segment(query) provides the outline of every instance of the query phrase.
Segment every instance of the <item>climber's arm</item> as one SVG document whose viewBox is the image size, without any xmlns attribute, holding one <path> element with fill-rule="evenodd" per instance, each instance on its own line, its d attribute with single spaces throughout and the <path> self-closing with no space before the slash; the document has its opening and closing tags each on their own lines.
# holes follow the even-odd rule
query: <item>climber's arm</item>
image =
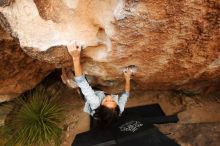
<svg viewBox="0 0 220 146">
<path fill-rule="evenodd" d="M 124 71 L 125 85 L 125 92 L 128 92 L 129 94 L 130 90 L 130 82 L 132 71 L 128 68 L 127 67 Z"/>
<path fill-rule="evenodd" d="M 82 71 L 80 61 L 80 55 L 82 47 L 83 46 L 77 46 L 74 42 L 74 44 L 67 46 L 68 50 L 68 51 L 72 57 L 74 66 L 75 75 L 76 77 L 81 76 L 82 76 Z"/>
<path fill-rule="evenodd" d="M 125 92 L 128 92 L 129 94 L 130 90 L 130 73 L 128 76 L 128 73 L 124 73 L 126 74 L 125 77 Z"/>
<path fill-rule="evenodd" d="M 124 108 L 126 104 L 130 94 L 130 83 L 131 71 L 128 69 L 127 68 L 124 72 L 125 82 L 125 91 L 121 96 L 119 99 L 118 105 L 119 105 L 120 110 L 121 114 L 124 110 Z"/>
<path fill-rule="evenodd" d="M 91 109 L 93 109 L 93 110 L 99 107 L 100 103 L 99 97 L 97 96 L 96 95 L 94 91 L 88 83 L 84 75 L 80 75 L 82 76 L 77 76 L 74 78 L 77 84 L 80 88 L 86 100 L 90 105 Z"/>
<path fill-rule="evenodd" d="M 96 96 L 94 90 L 91 88 L 82 72 L 82 70 L 80 60 L 80 55 L 82 47 L 75 44 L 69 46 L 67 46 L 68 50 L 68 51 L 72 57 L 73 61 L 75 74 L 75 78 L 74 78 L 77 84 L 80 88 L 82 92 L 85 97 L 87 102 L 89 103 L 91 108 L 94 109 L 96 109 L 100 104 L 99 98 Z"/>
</svg>

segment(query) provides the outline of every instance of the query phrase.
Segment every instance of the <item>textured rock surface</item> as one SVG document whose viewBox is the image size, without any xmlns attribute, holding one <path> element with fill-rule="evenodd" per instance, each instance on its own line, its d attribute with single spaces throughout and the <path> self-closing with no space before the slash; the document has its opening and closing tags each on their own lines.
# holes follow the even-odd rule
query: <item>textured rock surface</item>
<svg viewBox="0 0 220 146">
<path fill-rule="evenodd" d="M 56 67 L 52 64 L 46 63 L 32 58 L 25 54 L 23 50 L 20 48 L 19 43 L 18 41 L 14 39 L 0 27 L 0 102 L 6 101 L 9 100 L 34 87 L 47 75 Z"/>
<path fill-rule="evenodd" d="M 157 89 L 161 90 L 174 89 L 189 90 L 195 92 L 200 92 L 204 90 L 218 90 L 220 79 L 220 2 L 217 0 L 180 0 L 176 1 L 162 0 L 101 0 L 62 0 L 58 1 L 48 0 L 17 0 L 8 6 L 0 7 L 0 12 L 5 16 L 4 22 L 8 22 L 9 25 L 3 27 L 19 40 L 21 46 L 26 53 L 34 58 L 52 63 L 56 63 L 58 67 L 71 65 L 71 59 L 65 48 L 66 45 L 75 40 L 78 44 L 82 44 L 86 47 L 83 51 L 83 64 L 84 72 L 90 76 L 94 84 L 99 85 L 104 89 L 114 91 L 118 91 L 122 90 L 122 84 L 123 80 L 121 72 L 121 68 L 128 65 L 136 65 L 138 70 L 132 83 L 134 89 Z"/>
</svg>

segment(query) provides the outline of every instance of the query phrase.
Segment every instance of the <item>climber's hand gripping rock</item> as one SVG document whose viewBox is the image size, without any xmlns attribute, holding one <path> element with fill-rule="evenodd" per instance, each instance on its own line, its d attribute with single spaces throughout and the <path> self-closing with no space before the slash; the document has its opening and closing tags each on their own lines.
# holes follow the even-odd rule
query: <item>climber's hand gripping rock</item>
<svg viewBox="0 0 220 146">
<path fill-rule="evenodd" d="M 72 44 L 67 46 L 68 51 L 69 53 L 72 57 L 73 61 L 77 61 L 80 60 L 80 55 L 82 48 L 82 46 L 80 46 L 75 43 Z"/>
<path fill-rule="evenodd" d="M 73 62 L 74 66 L 74 70 L 75 74 L 76 77 L 81 76 L 82 76 L 83 73 L 82 72 L 80 61 L 80 57 L 81 51 L 83 47 L 82 45 L 77 45 L 76 42 L 72 44 L 67 46 L 68 51 L 72 57 Z"/>
</svg>

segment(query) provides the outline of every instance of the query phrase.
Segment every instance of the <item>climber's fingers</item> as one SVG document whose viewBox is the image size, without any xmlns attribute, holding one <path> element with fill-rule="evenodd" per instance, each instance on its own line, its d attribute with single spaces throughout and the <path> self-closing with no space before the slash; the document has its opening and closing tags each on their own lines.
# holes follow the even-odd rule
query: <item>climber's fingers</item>
<svg viewBox="0 0 220 146">
<path fill-rule="evenodd" d="M 129 75 L 133 75 L 134 71 L 133 72 L 133 68 L 129 67 L 128 68 L 128 73 Z"/>
<path fill-rule="evenodd" d="M 73 43 L 72 41 L 70 45 L 67 45 L 68 52 L 72 52 L 76 51 L 77 47 L 77 45 L 75 41 Z"/>
<path fill-rule="evenodd" d="M 81 50 L 83 47 L 84 46 L 77 44 L 79 43 L 73 42 L 75 43 L 70 43 L 72 44 L 67 46 L 69 54 L 72 56 L 73 60 L 78 60 L 80 56 Z"/>
<path fill-rule="evenodd" d="M 76 51 L 81 52 L 82 48 L 83 50 L 83 45 L 79 44 L 76 44 Z"/>
<path fill-rule="evenodd" d="M 127 67 L 126 68 L 125 70 L 124 68 L 124 77 L 126 80 L 130 80 L 131 78 L 131 73 Z"/>
<path fill-rule="evenodd" d="M 128 71 L 128 67 L 126 67 L 123 69 L 123 73 L 127 73 Z"/>
<path fill-rule="evenodd" d="M 77 45 L 76 47 L 76 51 L 80 52 L 82 48 L 80 47 L 82 46 Z"/>
<path fill-rule="evenodd" d="M 129 75 L 134 75 L 137 71 L 137 66 L 133 65 L 130 65 L 126 67 L 123 69 L 123 72 Z"/>
<path fill-rule="evenodd" d="M 136 73 L 136 66 L 132 65 L 130 65 L 126 67 L 123 69 L 123 71 L 125 78 L 131 78 L 132 74 L 133 76 L 135 71 Z"/>
<path fill-rule="evenodd" d="M 131 76 L 132 74 L 132 72 L 128 67 L 124 73 L 126 76 Z"/>
<path fill-rule="evenodd" d="M 125 78 L 126 76 L 126 78 L 130 76 L 130 73 L 128 72 L 130 72 L 128 67 L 126 67 L 126 69 L 125 67 L 123 71 Z"/>
<path fill-rule="evenodd" d="M 73 51 L 75 51 L 77 49 L 77 45 L 76 41 L 74 41 L 73 46 Z"/>
</svg>

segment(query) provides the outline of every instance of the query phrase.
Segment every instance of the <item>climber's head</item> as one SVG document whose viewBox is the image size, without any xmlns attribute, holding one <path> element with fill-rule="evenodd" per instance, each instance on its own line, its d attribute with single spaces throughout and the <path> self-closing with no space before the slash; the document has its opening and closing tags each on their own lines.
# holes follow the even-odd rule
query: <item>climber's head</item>
<svg viewBox="0 0 220 146">
<path fill-rule="evenodd" d="M 107 128 L 111 126 L 118 120 L 120 112 L 119 106 L 117 104 L 110 95 L 107 95 L 103 100 L 101 105 L 95 110 L 94 118 L 97 120 L 98 124 L 99 127 L 102 128 Z"/>
<path fill-rule="evenodd" d="M 111 95 L 106 95 L 102 101 L 102 103 L 101 104 L 106 107 L 112 109 L 116 108 L 117 104 Z"/>
</svg>

